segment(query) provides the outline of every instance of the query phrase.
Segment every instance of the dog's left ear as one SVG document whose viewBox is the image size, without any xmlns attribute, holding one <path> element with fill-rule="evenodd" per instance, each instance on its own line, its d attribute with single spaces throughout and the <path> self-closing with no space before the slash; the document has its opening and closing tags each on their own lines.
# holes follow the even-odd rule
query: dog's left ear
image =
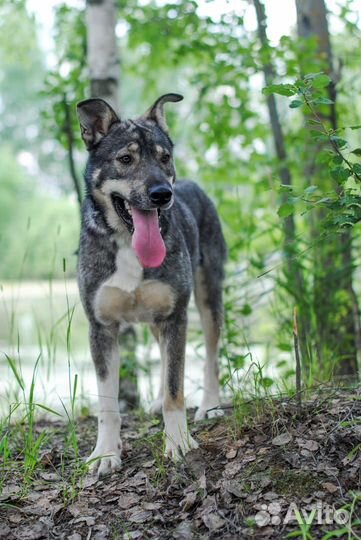
<svg viewBox="0 0 361 540">
<path fill-rule="evenodd" d="M 152 120 L 156 122 L 161 128 L 165 133 L 168 133 L 168 127 L 166 123 L 163 107 L 165 103 L 170 102 L 177 102 L 183 100 L 183 96 L 179 94 L 170 93 L 162 96 L 158 98 L 152 106 L 141 118 L 145 120 Z"/>
<path fill-rule="evenodd" d="M 110 105 L 102 99 L 98 98 L 93 98 L 82 101 L 77 104 L 77 111 L 83 140 L 88 150 L 92 149 L 108 132 L 111 125 L 115 122 L 120 121 L 117 115 Z"/>
</svg>

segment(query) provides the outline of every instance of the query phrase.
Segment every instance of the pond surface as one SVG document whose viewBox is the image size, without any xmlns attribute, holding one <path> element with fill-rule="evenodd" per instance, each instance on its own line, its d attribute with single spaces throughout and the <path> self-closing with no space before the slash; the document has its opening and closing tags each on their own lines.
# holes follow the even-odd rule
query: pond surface
<svg viewBox="0 0 361 540">
<path fill-rule="evenodd" d="M 92 411 L 96 410 L 97 393 L 96 380 L 88 348 L 88 324 L 80 302 L 76 280 L 66 281 L 23 282 L 3 283 L 0 287 L 0 415 L 4 415 L 8 410 L 11 403 L 28 401 L 32 379 L 35 379 L 35 401 L 64 413 L 64 407 L 69 408 L 75 377 L 77 375 L 76 407 L 79 412 L 83 406 Z M 138 385 L 142 404 L 146 407 L 158 392 L 160 372 L 158 347 L 145 326 L 137 327 L 138 343 L 136 353 L 138 364 Z M 202 376 L 204 349 L 199 331 L 200 325 L 195 309 L 191 306 L 189 321 L 189 340 L 187 345 L 185 391 L 188 406 L 195 406 L 200 403 L 202 391 Z M 269 352 L 264 345 L 252 345 L 253 360 L 262 361 Z M 17 368 L 17 377 L 9 364 L 9 357 Z M 20 388 L 19 380 L 24 381 L 25 391 Z M 36 374 L 33 370 L 37 364 Z"/>
<path fill-rule="evenodd" d="M 54 281 L 50 282 L 27 282 L 2 284 L 0 291 L 0 413 L 4 415 L 10 403 L 27 400 L 36 363 L 35 386 L 35 401 L 64 413 L 63 404 L 68 407 L 74 386 L 74 377 L 78 375 L 77 402 L 79 407 L 85 406 L 93 411 L 97 396 L 96 380 L 88 345 L 88 324 L 80 302 L 76 281 Z M 160 373 L 158 345 L 154 343 L 145 327 L 137 328 L 139 342 L 136 352 L 139 365 L 138 376 L 138 384 L 142 403 L 146 406 L 157 395 Z M 193 406 L 201 400 L 202 358 L 197 362 L 192 361 L 202 353 L 192 345 L 188 345 L 185 388 L 188 406 Z M 26 389 L 24 394 L 9 363 L 8 357 L 14 361 L 19 375 L 24 382 Z"/>
</svg>

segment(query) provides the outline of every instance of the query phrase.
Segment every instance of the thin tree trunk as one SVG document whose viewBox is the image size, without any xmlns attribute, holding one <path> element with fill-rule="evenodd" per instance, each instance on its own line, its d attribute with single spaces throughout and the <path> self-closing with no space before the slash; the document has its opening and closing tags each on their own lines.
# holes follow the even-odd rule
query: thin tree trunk
<svg viewBox="0 0 361 540">
<path fill-rule="evenodd" d="M 318 349 L 321 353 L 321 363 L 323 359 L 323 354 L 333 357 L 336 362 L 335 373 L 339 375 L 357 377 L 357 349 L 360 341 L 359 330 L 359 310 L 353 288 L 352 234 L 348 231 L 323 242 L 318 244 L 315 253 L 314 302 L 318 331 Z M 328 27 L 327 12 L 324 0 L 296 0 L 298 35 L 302 38 L 316 37 L 318 61 L 331 78 L 331 83 L 328 88 L 329 97 L 333 102 L 328 108 L 326 119 L 332 129 L 337 130 L 337 118 L 336 103 L 337 97 L 332 52 Z M 316 174 L 326 191 L 332 188 L 339 190 L 339 186 L 332 185 L 329 176 L 323 178 L 320 170 L 316 163 L 316 157 L 321 149 L 312 142 L 309 149 L 309 164 L 305 170 L 309 184 Z M 321 209 L 316 216 L 314 236 L 318 234 L 317 228 L 324 217 L 324 213 Z"/>
<path fill-rule="evenodd" d="M 307 344 L 307 340 L 309 333 L 309 318 L 306 306 L 306 295 L 304 278 L 302 268 L 297 257 L 296 243 L 297 245 L 295 221 L 292 214 L 284 219 L 284 241 L 283 248 L 286 259 L 288 280 L 292 280 L 292 290 L 299 314 L 299 334 L 301 351 L 303 360 L 306 365 L 309 363 L 309 349 Z M 279 174 L 283 185 L 292 186 L 292 179 L 290 170 L 287 164 L 287 155 L 282 128 L 280 122 L 275 97 L 272 93 L 267 98 L 267 102 L 276 155 L 280 163 Z M 264 6 L 259 0 L 253 0 L 257 18 L 259 39 L 263 49 L 266 51 L 269 46 L 267 34 L 266 17 Z M 265 61 L 262 66 L 266 85 L 271 85 L 274 81 L 274 68 L 270 61 Z"/>
<path fill-rule="evenodd" d="M 116 16 L 116 0 L 86 0 L 87 53 L 89 71 L 91 96 L 104 98 L 117 111 L 119 104 L 118 94 L 119 90 L 119 54 L 117 46 L 115 30 L 117 17 Z"/>
</svg>

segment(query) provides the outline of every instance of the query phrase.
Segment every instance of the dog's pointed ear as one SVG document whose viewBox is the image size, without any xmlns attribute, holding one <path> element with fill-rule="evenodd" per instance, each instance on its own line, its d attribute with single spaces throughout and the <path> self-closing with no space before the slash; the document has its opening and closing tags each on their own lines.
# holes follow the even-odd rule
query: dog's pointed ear
<svg viewBox="0 0 361 540">
<path fill-rule="evenodd" d="M 159 97 L 156 101 L 152 106 L 141 118 L 145 120 L 152 120 L 156 122 L 161 128 L 165 133 L 168 133 L 168 128 L 165 117 L 163 107 L 165 103 L 170 102 L 177 102 L 183 100 L 183 96 L 179 94 L 170 93 Z"/>
<path fill-rule="evenodd" d="M 92 98 L 79 102 L 77 105 L 77 110 L 81 131 L 82 138 L 88 150 L 92 149 L 108 132 L 112 124 L 120 120 L 115 112 L 109 104 L 102 99 L 98 98 Z"/>
</svg>

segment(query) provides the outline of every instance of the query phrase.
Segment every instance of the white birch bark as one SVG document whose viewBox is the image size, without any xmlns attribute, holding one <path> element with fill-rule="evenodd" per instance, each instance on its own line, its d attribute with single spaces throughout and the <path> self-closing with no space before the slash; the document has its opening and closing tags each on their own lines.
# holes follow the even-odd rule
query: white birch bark
<svg viewBox="0 0 361 540">
<path fill-rule="evenodd" d="M 118 91 L 119 93 L 119 73 L 120 69 L 119 56 L 119 52 L 117 46 L 115 30 L 117 17 L 116 16 L 116 0 L 86 0 L 86 7 L 87 47 L 87 59 L 89 70 L 91 96 L 104 98 L 117 111 L 119 102 Z"/>
</svg>

